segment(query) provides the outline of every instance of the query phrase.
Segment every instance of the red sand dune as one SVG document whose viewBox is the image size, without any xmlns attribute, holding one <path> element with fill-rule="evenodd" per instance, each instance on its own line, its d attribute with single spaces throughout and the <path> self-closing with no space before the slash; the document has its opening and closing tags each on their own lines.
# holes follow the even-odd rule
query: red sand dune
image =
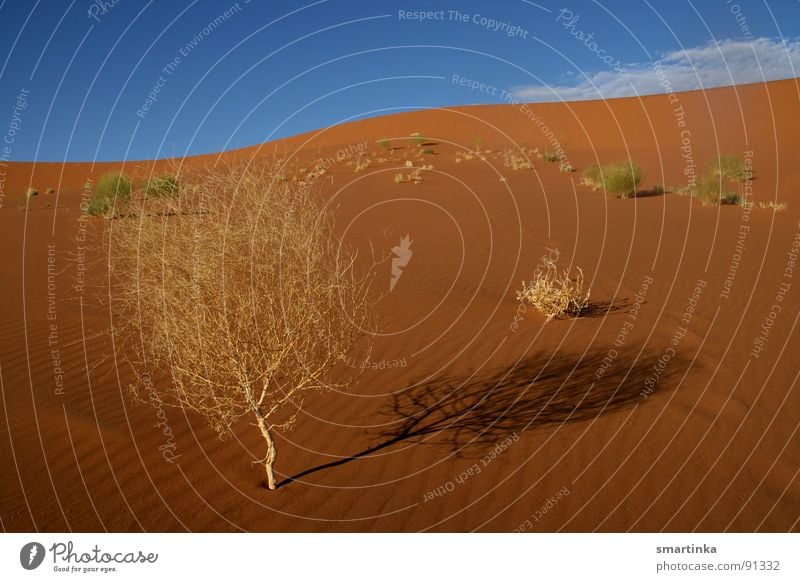
<svg viewBox="0 0 800 582">
<path fill-rule="evenodd" d="M 414 253 L 395 288 L 379 304 L 380 329 L 372 364 L 350 394 L 329 394 L 308 402 L 294 431 L 279 434 L 278 472 L 294 479 L 272 493 L 263 487 L 262 437 L 245 421 L 232 439 L 221 441 L 194 415 L 135 403 L 128 396 L 125 368 L 117 366 L 107 331 L 106 273 L 100 251 L 83 248 L 110 222 L 80 219 L 81 188 L 86 179 L 120 167 L 140 178 L 169 162 L 9 164 L 0 216 L 2 259 L 0 350 L 3 413 L 1 518 L 3 530 L 218 531 L 515 531 L 797 531 L 800 518 L 800 395 L 797 390 L 800 274 L 789 256 L 800 234 L 800 100 L 797 79 L 676 95 L 575 103 L 460 107 L 364 120 L 221 156 L 287 160 L 287 172 L 345 153 L 318 182 L 319 191 L 340 204 L 338 224 L 349 242 L 386 253 L 409 233 Z M 618 201 L 578 184 L 582 167 L 632 157 L 647 170 L 646 184 L 685 185 L 685 168 L 703 169 L 716 152 L 753 156 L 753 201 L 786 203 L 786 211 L 702 206 L 691 198 L 671 193 Z M 559 264 L 581 267 L 591 287 L 593 311 L 586 317 L 548 322 L 530 310 L 521 314 L 514 293 L 549 247 L 560 250 Z M 501 152 L 517 146 L 546 149 L 548 128 L 578 172 L 565 173 L 537 158 L 534 171 L 504 167 Z M 435 153 L 423 158 L 434 167 L 419 185 L 392 181 L 419 148 L 407 136 L 421 131 Z M 456 162 L 456 151 L 473 148 L 473 136 L 480 136 L 487 158 Z M 24 211 L 10 201 L 32 185 L 41 192 Z M 360 173 L 353 170 L 359 143 L 372 163 Z M 212 163 L 215 155 L 186 160 L 187 164 Z M 84 288 L 75 288 L 76 275 L 86 267 Z M 391 154 L 375 142 L 393 137 Z"/>
</svg>

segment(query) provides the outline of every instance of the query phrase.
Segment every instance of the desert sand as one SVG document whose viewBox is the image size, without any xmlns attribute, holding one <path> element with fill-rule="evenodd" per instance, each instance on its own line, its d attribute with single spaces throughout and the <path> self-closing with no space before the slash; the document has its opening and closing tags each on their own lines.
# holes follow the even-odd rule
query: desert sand
<svg viewBox="0 0 800 582">
<path fill-rule="evenodd" d="M 0 513 L 4 531 L 797 531 L 800 518 L 800 400 L 798 377 L 800 271 L 792 258 L 800 239 L 800 93 L 797 79 L 704 91 L 590 102 L 478 106 L 407 112 L 350 123 L 242 150 L 184 160 L 189 165 L 213 164 L 221 158 L 284 162 L 287 179 L 328 159 L 314 188 L 338 207 L 337 229 L 364 255 L 387 253 L 409 234 L 413 253 L 390 293 L 391 261 L 383 262 L 385 294 L 377 305 L 379 329 L 371 362 L 353 390 L 308 400 L 293 431 L 278 434 L 280 489 L 264 489 L 262 437 L 244 421 L 235 438 L 221 440 L 191 413 L 137 403 L 128 394 L 129 377 L 110 343 L 107 274 L 99 237 L 114 221 L 81 217 L 82 184 L 118 168 L 140 179 L 172 162 L 9 163 L 1 212 L 0 373 L 3 394 Z M 651 192 L 632 199 L 615 199 L 578 183 L 583 167 L 633 157 L 648 171 L 644 188 L 686 185 L 686 172 L 701 172 L 719 151 L 752 160 L 752 201 L 786 203 L 786 210 L 702 205 L 687 195 Z M 514 293 L 554 248 L 561 266 L 582 268 L 591 291 L 591 309 L 582 317 L 549 321 L 530 309 L 522 311 Z M 543 128 L 562 144 L 575 172 L 565 173 L 532 154 L 533 170 L 505 167 L 503 151 L 554 149 Z M 418 184 L 393 181 L 414 166 L 431 165 Z M 27 206 L 11 198 L 32 186 L 40 192 Z M 481 155 L 466 159 L 457 153 L 475 149 L 478 136 Z M 421 146 L 408 136 L 417 131 L 426 138 Z"/>
</svg>

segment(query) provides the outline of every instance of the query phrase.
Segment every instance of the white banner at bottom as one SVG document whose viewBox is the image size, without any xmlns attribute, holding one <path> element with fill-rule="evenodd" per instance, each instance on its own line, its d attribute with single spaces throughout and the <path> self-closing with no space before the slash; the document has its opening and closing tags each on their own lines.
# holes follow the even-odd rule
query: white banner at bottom
<svg viewBox="0 0 800 582">
<path fill-rule="evenodd" d="M 274 580 L 324 580 L 328 582 L 435 580 L 481 581 L 494 580 L 596 579 L 622 581 L 671 580 L 800 581 L 800 538 L 795 534 L 66 534 L 15 534 L 0 534 L 0 580 L 28 580 L 127 581 L 180 579 L 188 575 L 204 580 L 217 577 L 260 576 Z"/>
</svg>

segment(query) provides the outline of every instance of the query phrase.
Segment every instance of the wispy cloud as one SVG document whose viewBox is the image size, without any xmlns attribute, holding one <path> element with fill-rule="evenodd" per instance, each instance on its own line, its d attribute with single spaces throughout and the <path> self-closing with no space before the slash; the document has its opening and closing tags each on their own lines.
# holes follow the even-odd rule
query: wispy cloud
<svg viewBox="0 0 800 582">
<path fill-rule="evenodd" d="M 518 99 L 526 101 L 547 101 L 610 98 L 646 94 L 661 93 L 665 91 L 664 82 L 668 83 L 673 91 L 679 91 L 797 77 L 800 66 L 800 41 L 759 38 L 751 40 L 741 40 L 729 39 L 662 54 L 655 62 L 625 64 L 627 74 L 622 74 L 612 70 L 586 71 L 572 83 L 566 83 L 552 86 L 520 86 L 511 88 L 511 93 Z M 656 62 L 660 63 L 661 73 L 656 74 Z"/>
</svg>

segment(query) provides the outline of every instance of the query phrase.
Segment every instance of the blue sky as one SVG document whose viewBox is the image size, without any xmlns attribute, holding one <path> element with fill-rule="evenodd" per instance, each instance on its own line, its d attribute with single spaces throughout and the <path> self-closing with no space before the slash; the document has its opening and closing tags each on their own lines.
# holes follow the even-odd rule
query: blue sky
<svg viewBox="0 0 800 582">
<path fill-rule="evenodd" d="M 13 126 L 13 142 L 6 154 L 11 160 L 74 161 L 140 159 L 198 154 L 245 146 L 354 119 L 410 109 L 478 103 L 501 103 L 505 99 L 541 101 L 605 98 L 662 91 L 653 66 L 656 60 L 674 90 L 792 77 L 800 66 L 800 2 L 752 0 L 677 0 L 532 2 L 521 0 L 431 2 L 326 0 L 314 2 L 276 1 L 64 0 L 0 1 L 0 133 Z"/>
</svg>

